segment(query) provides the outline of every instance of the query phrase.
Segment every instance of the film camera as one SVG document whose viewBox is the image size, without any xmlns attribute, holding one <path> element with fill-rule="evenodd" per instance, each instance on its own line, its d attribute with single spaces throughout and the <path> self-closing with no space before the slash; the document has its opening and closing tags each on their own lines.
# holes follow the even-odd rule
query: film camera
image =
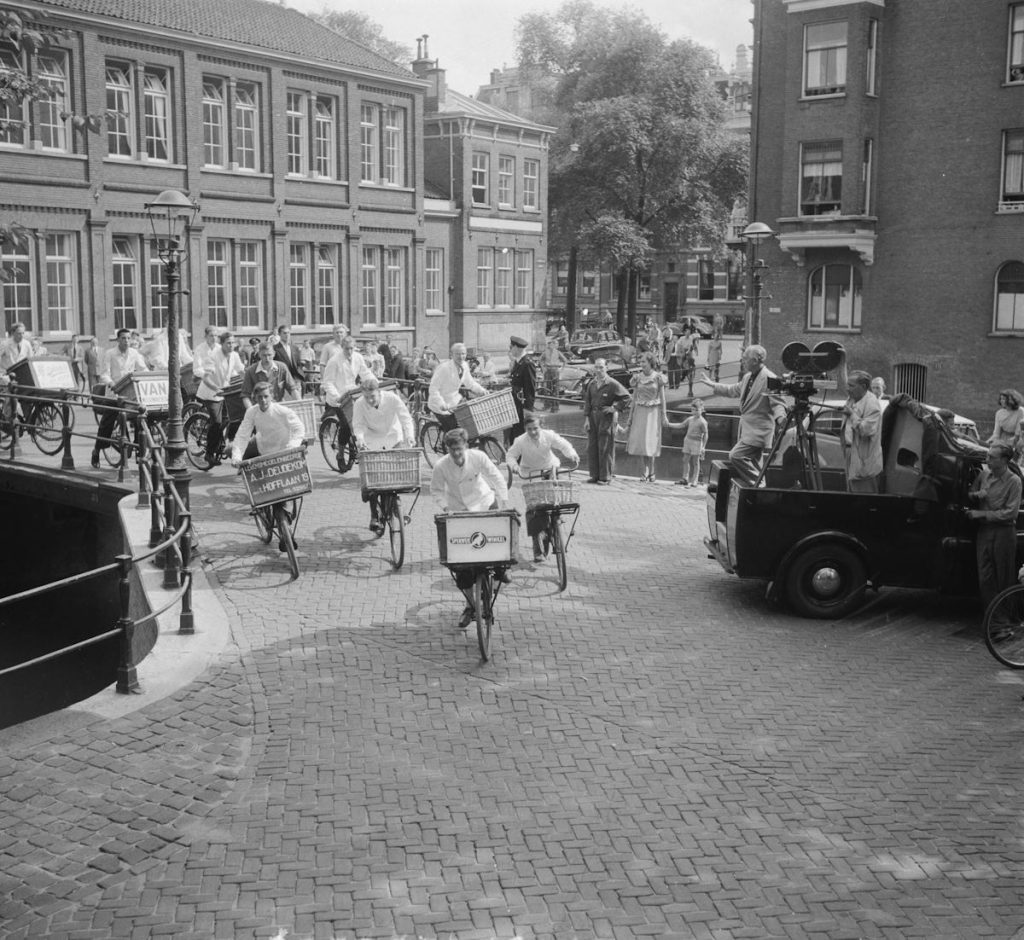
<svg viewBox="0 0 1024 940">
<path fill-rule="evenodd" d="M 817 344 L 812 351 L 802 342 L 793 342 L 784 347 L 781 354 L 782 361 L 788 372 L 779 377 L 768 379 L 768 388 L 772 391 L 791 395 L 798 400 L 804 402 L 818 390 L 817 381 L 825 380 L 828 372 L 834 369 L 842 362 L 844 351 L 843 346 L 831 341 L 825 341 Z"/>
</svg>

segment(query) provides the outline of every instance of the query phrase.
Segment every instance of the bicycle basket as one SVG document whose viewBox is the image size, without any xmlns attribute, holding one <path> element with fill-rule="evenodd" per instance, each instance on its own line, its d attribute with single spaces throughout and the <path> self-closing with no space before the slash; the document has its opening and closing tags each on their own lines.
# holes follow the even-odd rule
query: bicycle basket
<svg viewBox="0 0 1024 940">
<path fill-rule="evenodd" d="M 454 414 L 459 426 L 465 429 L 471 440 L 518 423 L 518 417 L 512 391 L 509 387 L 498 392 L 467 401 L 455 407 Z"/>
<path fill-rule="evenodd" d="M 528 510 L 551 507 L 573 502 L 573 486 L 570 480 L 539 480 L 535 481 L 523 481 L 522 489 Z"/>
<path fill-rule="evenodd" d="M 418 447 L 380 451 L 362 451 L 359 455 L 360 482 L 363 489 L 371 491 L 398 491 L 414 489 L 421 487 L 420 472 L 420 463 L 421 451 Z"/>
</svg>

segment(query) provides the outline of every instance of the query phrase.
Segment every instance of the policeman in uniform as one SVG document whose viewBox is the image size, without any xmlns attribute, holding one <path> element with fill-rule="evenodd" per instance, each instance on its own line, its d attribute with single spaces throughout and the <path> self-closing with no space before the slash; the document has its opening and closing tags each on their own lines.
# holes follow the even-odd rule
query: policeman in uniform
<svg viewBox="0 0 1024 940">
<path fill-rule="evenodd" d="M 506 432 L 507 436 L 506 446 L 525 432 L 524 423 L 524 412 L 533 412 L 536 393 L 536 371 L 533 362 L 526 356 L 527 340 L 513 335 L 510 339 L 509 357 L 512 363 L 510 370 L 510 382 L 518 417 L 517 423 Z"/>
</svg>

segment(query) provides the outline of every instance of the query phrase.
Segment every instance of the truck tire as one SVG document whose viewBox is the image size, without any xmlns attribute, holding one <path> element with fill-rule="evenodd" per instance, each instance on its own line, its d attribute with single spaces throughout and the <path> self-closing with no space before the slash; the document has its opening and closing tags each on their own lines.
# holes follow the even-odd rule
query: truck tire
<svg viewBox="0 0 1024 940">
<path fill-rule="evenodd" d="M 863 602 L 867 584 L 865 563 L 855 551 L 841 544 L 830 542 L 811 546 L 800 552 L 788 566 L 785 576 L 785 591 L 788 602 L 795 612 L 804 617 L 824 619 L 838 619 L 856 610 Z"/>
</svg>

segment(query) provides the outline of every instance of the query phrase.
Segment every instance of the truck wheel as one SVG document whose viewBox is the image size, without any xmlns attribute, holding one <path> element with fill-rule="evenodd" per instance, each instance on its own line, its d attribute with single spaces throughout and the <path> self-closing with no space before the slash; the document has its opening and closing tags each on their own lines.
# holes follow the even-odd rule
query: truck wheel
<svg viewBox="0 0 1024 940">
<path fill-rule="evenodd" d="M 798 554 L 789 565 L 785 578 L 786 596 L 793 609 L 804 618 L 838 619 L 854 611 L 862 604 L 866 587 L 866 570 L 863 562 L 856 552 L 842 545 L 828 543 L 812 546 Z"/>
</svg>

